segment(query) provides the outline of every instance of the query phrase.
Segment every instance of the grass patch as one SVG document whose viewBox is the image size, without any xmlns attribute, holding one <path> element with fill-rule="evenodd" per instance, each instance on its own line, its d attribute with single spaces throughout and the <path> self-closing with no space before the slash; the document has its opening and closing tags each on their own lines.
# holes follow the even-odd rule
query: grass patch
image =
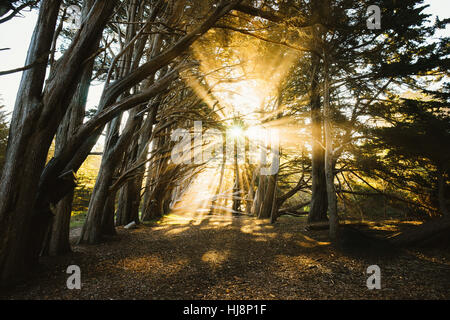
<svg viewBox="0 0 450 320">
<path fill-rule="evenodd" d="M 87 215 L 87 212 L 83 211 L 73 211 L 72 214 L 70 224 L 70 228 L 76 228 L 81 227 L 84 223 L 86 219 Z"/>
</svg>

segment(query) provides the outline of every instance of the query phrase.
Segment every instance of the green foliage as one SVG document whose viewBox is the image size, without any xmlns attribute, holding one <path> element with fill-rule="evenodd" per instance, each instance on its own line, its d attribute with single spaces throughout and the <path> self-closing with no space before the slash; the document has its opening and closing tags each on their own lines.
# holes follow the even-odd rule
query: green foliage
<svg viewBox="0 0 450 320">
<path fill-rule="evenodd" d="M 438 197 L 439 185 L 439 178 L 442 174 L 447 182 L 450 165 L 450 121 L 449 106 L 446 102 L 434 100 L 403 99 L 378 105 L 372 112 L 377 116 L 385 121 L 385 125 L 367 130 L 375 138 L 363 145 L 358 158 L 361 168 L 365 169 L 368 175 L 376 176 L 401 189 L 408 192 L 411 200 L 417 202 L 430 209 L 439 211 Z M 444 193 L 448 194 L 448 188 L 444 186 Z"/>
<path fill-rule="evenodd" d="M 373 129 L 372 132 L 386 145 L 390 147 L 386 156 L 400 160 L 406 159 L 420 163 L 424 166 L 429 163 L 436 167 L 443 169 L 448 169 L 450 160 L 450 154 L 443 150 L 450 150 L 450 116 L 448 112 L 448 106 L 438 101 L 425 101 L 405 99 L 402 102 L 389 108 L 390 114 L 399 119 L 389 119 L 393 125 L 391 126 Z"/>
<path fill-rule="evenodd" d="M 329 77 L 334 84 L 331 92 L 332 118 L 334 133 L 333 145 L 338 149 L 335 165 L 339 184 L 336 188 L 350 193 L 340 194 L 340 204 L 347 200 L 346 212 L 354 210 L 356 215 L 395 216 L 402 211 L 408 214 L 436 213 L 438 206 L 437 197 L 438 172 L 448 172 L 449 138 L 448 89 L 437 92 L 425 90 L 431 83 L 441 81 L 449 68 L 449 53 L 448 38 L 437 39 L 434 35 L 436 31 L 445 27 L 448 21 L 431 21 L 430 16 L 424 13 L 424 0 L 413 0 L 397 1 L 393 0 L 365 1 L 343 0 L 320 0 L 316 1 L 289 1 L 285 2 L 271 1 L 273 6 L 279 6 L 290 16 L 294 3 L 299 18 L 295 21 L 287 19 L 285 23 L 292 32 L 298 30 L 298 37 L 290 37 L 290 43 L 320 54 L 325 53 L 330 63 Z M 306 53 L 297 63 L 283 85 L 283 100 L 286 104 L 286 114 L 297 119 L 308 117 L 313 58 L 311 53 Z M 369 5 L 378 5 L 382 11 L 382 24 L 380 30 L 369 30 L 366 25 L 366 10 Z M 417 93 L 420 89 L 434 100 L 421 99 L 400 100 L 392 93 L 400 89 L 398 85 L 406 85 Z M 317 68 L 319 75 L 319 86 L 323 84 L 324 74 L 322 57 Z M 320 24 L 316 34 L 297 24 L 301 21 L 302 25 Z M 388 198 L 379 195 L 383 192 L 393 196 Z"/>
<path fill-rule="evenodd" d="M 73 205 L 73 212 L 87 212 L 91 195 L 94 187 L 99 168 L 100 168 L 101 157 L 97 156 L 89 156 L 77 173 L 77 186 L 75 190 Z"/>
</svg>

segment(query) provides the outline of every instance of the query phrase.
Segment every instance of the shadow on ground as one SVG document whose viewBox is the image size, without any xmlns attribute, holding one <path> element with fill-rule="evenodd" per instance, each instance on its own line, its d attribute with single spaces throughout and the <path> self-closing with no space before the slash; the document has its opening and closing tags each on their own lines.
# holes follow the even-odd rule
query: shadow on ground
<svg viewBox="0 0 450 320">
<path fill-rule="evenodd" d="M 141 226 L 135 230 L 130 231 L 118 228 L 118 241 L 112 241 L 96 246 L 74 246 L 74 253 L 63 257 L 43 259 L 43 268 L 35 279 L 0 296 L 5 299 L 213 299 L 450 299 L 450 253 L 440 250 L 421 250 L 398 251 L 393 254 L 356 254 L 331 246 L 327 239 L 327 231 L 305 231 L 305 218 L 282 217 L 275 225 L 246 217 L 186 215 L 171 214 L 154 226 Z M 66 288 L 66 270 L 69 265 L 79 265 L 82 271 L 82 290 L 71 291 Z M 371 291 L 366 288 L 367 267 L 373 264 L 379 265 L 382 272 L 382 290 Z M 374 232 L 373 226 L 368 226 Z"/>
</svg>

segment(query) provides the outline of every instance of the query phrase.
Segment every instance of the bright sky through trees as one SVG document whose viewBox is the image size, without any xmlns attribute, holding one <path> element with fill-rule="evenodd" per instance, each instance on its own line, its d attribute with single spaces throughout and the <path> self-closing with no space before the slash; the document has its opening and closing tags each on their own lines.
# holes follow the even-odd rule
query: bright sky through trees
<svg viewBox="0 0 450 320">
<path fill-rule="evenodd" d="M 0 51 L 0 70 L 8 70 L 23 66 L 26 56 L 29 43 L 37 17 L 37 11 L 31 12 L 24 12 L 23 17 L 18 17 L 4 24 L 0 24 L 0 48 L 10 48 L 10 50 Z M 7 110 L 11 112 L 13 109 L 17 91 L 21 77 L 21 72 L 0 77 L 0 96 L 3 100 Z M 427 13 L 439 16 L 440 19 L 449 18 L 450 14 L 448 8 L 448 0 L 428 0 L 424 1 L 431 6 L 427 9 Z M 90 90 L 88 104 L 88 108 L 95 106 L 100 97 L 103 86 L 94 83 Z M 450 34 L 449 27 L 444 33 Z M 17 30 L 20 30 L 21 35 L 19 37 Z"/>
</svg>

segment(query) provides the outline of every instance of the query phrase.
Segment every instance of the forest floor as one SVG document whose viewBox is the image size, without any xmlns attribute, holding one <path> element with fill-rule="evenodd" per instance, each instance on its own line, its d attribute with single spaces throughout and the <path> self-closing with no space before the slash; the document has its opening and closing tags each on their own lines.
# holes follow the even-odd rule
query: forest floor
<svg viewBox="0 0 450 320">
<path fill-rule="evenodd" d="M 150 226 L 141 225 L 135 230 L 118 229 L 117 239 L 95 246 L 73 245 L 74 252 L 63 257 L 43 259 L 41 269 L 33 279 L 9 292 L 0 294 L 1 299 L 191 299 L 195 300 L 208 299 L 281 299 L 450 299 L 450 249 L 409 249 L 385 255 L 368 255 L 350 254 L 328 244 L 326 231 L 305 231 L 306 218 L 281 217 L 275 225 L 247 217 L 203 216 L 185 216 L 173 214 Z M 381 223 L 368 223 L 365 229 L 386 234 L 413 227 L 415 223 L 404 223 L 397 221 L 385 221 Z M 69 265 L 77 265 L 81 268 L 82 290 L 67 290 L 66 285 L 67 276 L 66 271 Z M 381 268 L 382 290 L 368 290 L 366 269 L 374 263 Z M 75 237 L 79 229 L 74 229 L 71 234 Z"/>
</svg>

